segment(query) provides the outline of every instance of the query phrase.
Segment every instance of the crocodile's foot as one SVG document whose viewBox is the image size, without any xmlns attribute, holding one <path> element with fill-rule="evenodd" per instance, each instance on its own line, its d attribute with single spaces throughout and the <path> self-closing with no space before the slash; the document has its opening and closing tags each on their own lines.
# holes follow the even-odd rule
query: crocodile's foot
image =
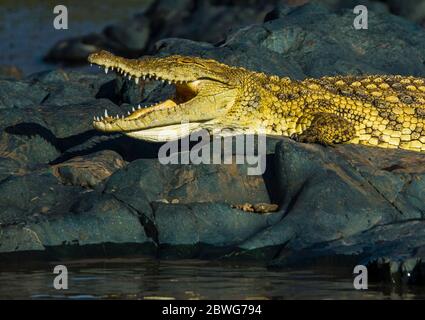
<svg viewBox="0 0 425 320">
<path fill-rule="evenodd" d="M 276 204 L 260 203 L 256 204 L 244 203 L 245 204 L 236 205 L 232 205 L 232 208 L 234 208 L 247 212 L 257 213 L 262 214 L 266 213 L 275 212 L 278 210 L 278 205 Z"/>
<path fill-rule="evenodd" d="M 290 136 L 291 139 L 297 142 L 302 143 L 318 144 L 323 146 L 324 147 L 334 147 L 337 145 L 334 143 L 332 143 L 321 140 L 314 136 L 307 134 L 309 133 L 305 133 L 297 134 L 295 133 Z"/>
</svg>

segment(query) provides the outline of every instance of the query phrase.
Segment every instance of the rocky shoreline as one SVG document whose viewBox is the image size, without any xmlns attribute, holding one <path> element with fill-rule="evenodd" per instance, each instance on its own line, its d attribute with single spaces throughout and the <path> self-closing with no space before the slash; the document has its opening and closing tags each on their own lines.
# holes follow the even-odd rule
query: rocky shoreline
<svg viewBox="0 0 425 320">
<path fill-rule="evenodd" d="M 0 83 L 0 264 L 33 259 L 45 260 L 149 254 L 161 258 L 245 259 L 260 261 L 277 269 L 300 265 L 343 263 L 352 266 L 359 263 L 374 267 L 378 278 L 423 284 L 425 244 L 425 154 L 347 145 L 332 148 L 298 143 L 286 138 L 267 140 L 267 170 L 263 176 L 247 176 L 247 165 L 161 165 L 156 158 L 160 145 L 140 141 L 119 135 L 102 135 L 91 128 L 91 119 L 106 108 L 115 113 L 123 113 L 137 103 L 151 103 L 170 94 L 173 89 L 154 82 L 140 88 L 114 75 L 90 74 L 52 70 L 17 79 L 2 76 Z M 413 75 L 425 77 L 425 28 L 384 12 L 369 12 L 369 30 L 354 30 L 352 26 L 353 14 L 351 10 L 334 11 L 314 4 L 293 8 L 280 6 L 268 15 L 264 24 L 253 24 L 229 34 L 223 42 L 214 44 L 176 38 L 163 39 L 155 44 L 159 55 L 175 53 L 213 58 L 232 65 L 240 65 L 253 70 L 299 79 L 326 75 L 380 73 Z M 278 211 L 262 215 L 244 212 L 230 206 L 245 202 L 278 203 Z"/>
</svg>

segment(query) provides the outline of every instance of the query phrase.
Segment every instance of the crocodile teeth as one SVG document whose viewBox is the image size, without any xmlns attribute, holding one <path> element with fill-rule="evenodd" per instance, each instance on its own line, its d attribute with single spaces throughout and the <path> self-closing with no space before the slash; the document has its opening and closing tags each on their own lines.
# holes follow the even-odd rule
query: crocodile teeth
<svg viewBox="0 0 425 320">
<path fill-rule="evenodd" d="M 105 110 L 105 114 L 104 112 L 105 117 L 108 117 L 108 114 L 106 108 Z"/>
<path fill-rule="evenodd" d="M 105 74 L 109 73 L 108 72 L 108 67 L 106 67 L 104 71 L 105 71 Z"/>
<path fill-rule="evenodd" d="M 136 111 L 135 110 L 134 106 L 133 108 L 132 106 L 132 112 Z"/>
<path fill-rule="evenodd" d="M 141 105 L 139 103 L 138 108 L 139 109 L 141 109 Z"/>
<path fill-rule="evenodd" d="M 136 77 L 135 79 L 135 83 L 138 84 L 139 82 L 139 78 Z"/>
</svg>

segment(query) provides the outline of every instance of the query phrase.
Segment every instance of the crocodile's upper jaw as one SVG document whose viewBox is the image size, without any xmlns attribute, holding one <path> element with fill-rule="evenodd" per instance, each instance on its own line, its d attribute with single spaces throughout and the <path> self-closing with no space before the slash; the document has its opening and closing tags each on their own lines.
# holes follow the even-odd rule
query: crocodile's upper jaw
<svg viewBox="0 0 425 320">
<path fill-rule="evenodd" d="M 104 51 L 90 55 L 89 62 L 104 67 L 106 72 L 110 69 L 115 70 L 133 80 L 137 83 L 141 80 L 158 80 L 172 84 L 176 87 L 176 96 L 150 107 L 134 109 L 125 116 L 109 116 L 106 110 L 103 116 L 94 118 L 93 125 L 95 129 L 106 132 L 120 132 L 139 139 L 154 141 L 166 141 L 176 139 L 188 134 L 187 129 L 190 132 L 199 128 L 206 124 L 219 121 L 234 103 L 237 95 L 237 87 L 228 76 L 230 67 L 211 60 L 174 56 L 162 58 L 146 58 L 139 60 L 131 60 L 115 56 Z M 188 122 L 188 126 L 181 126 L 181 122 Z"/>
</svg>

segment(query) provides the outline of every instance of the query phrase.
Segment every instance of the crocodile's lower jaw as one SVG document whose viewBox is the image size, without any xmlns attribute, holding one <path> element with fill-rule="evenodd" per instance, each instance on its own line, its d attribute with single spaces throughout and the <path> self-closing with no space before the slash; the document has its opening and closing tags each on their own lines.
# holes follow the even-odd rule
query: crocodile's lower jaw
<svg viewBox="0 0 425 320">
<path fill-rule="evenodd" d="M 143 130 L 135 131 L 123 132 L 124 134 L 133 138 L 154 142 L 165 142 L 174 140 L 186 137 L 191 133 L 201 128 L 202 124 L 200 123 L 184 123 L 182 124 L 178 124 L 160 127 L 157 127 Z"/>
<path fill-rule="evenodd" d="M 139 139 L 152 142 L 165 142 L 183 138 L 188 136 L 193 133 L 203 130 L 209 134 L 218 137 L 231 137 L 239 135 L 263 135 L 270 134 L 260 127 L 256 128 L 238 128 L 237 126 L 233 127 L 222 127 L 217 121 L 212 120 L 205 122 L 183 122 L 180 124 L 158 127 L 135 131 L 123 132 L 124 134 L 133 138 Z"/>
</svg>

